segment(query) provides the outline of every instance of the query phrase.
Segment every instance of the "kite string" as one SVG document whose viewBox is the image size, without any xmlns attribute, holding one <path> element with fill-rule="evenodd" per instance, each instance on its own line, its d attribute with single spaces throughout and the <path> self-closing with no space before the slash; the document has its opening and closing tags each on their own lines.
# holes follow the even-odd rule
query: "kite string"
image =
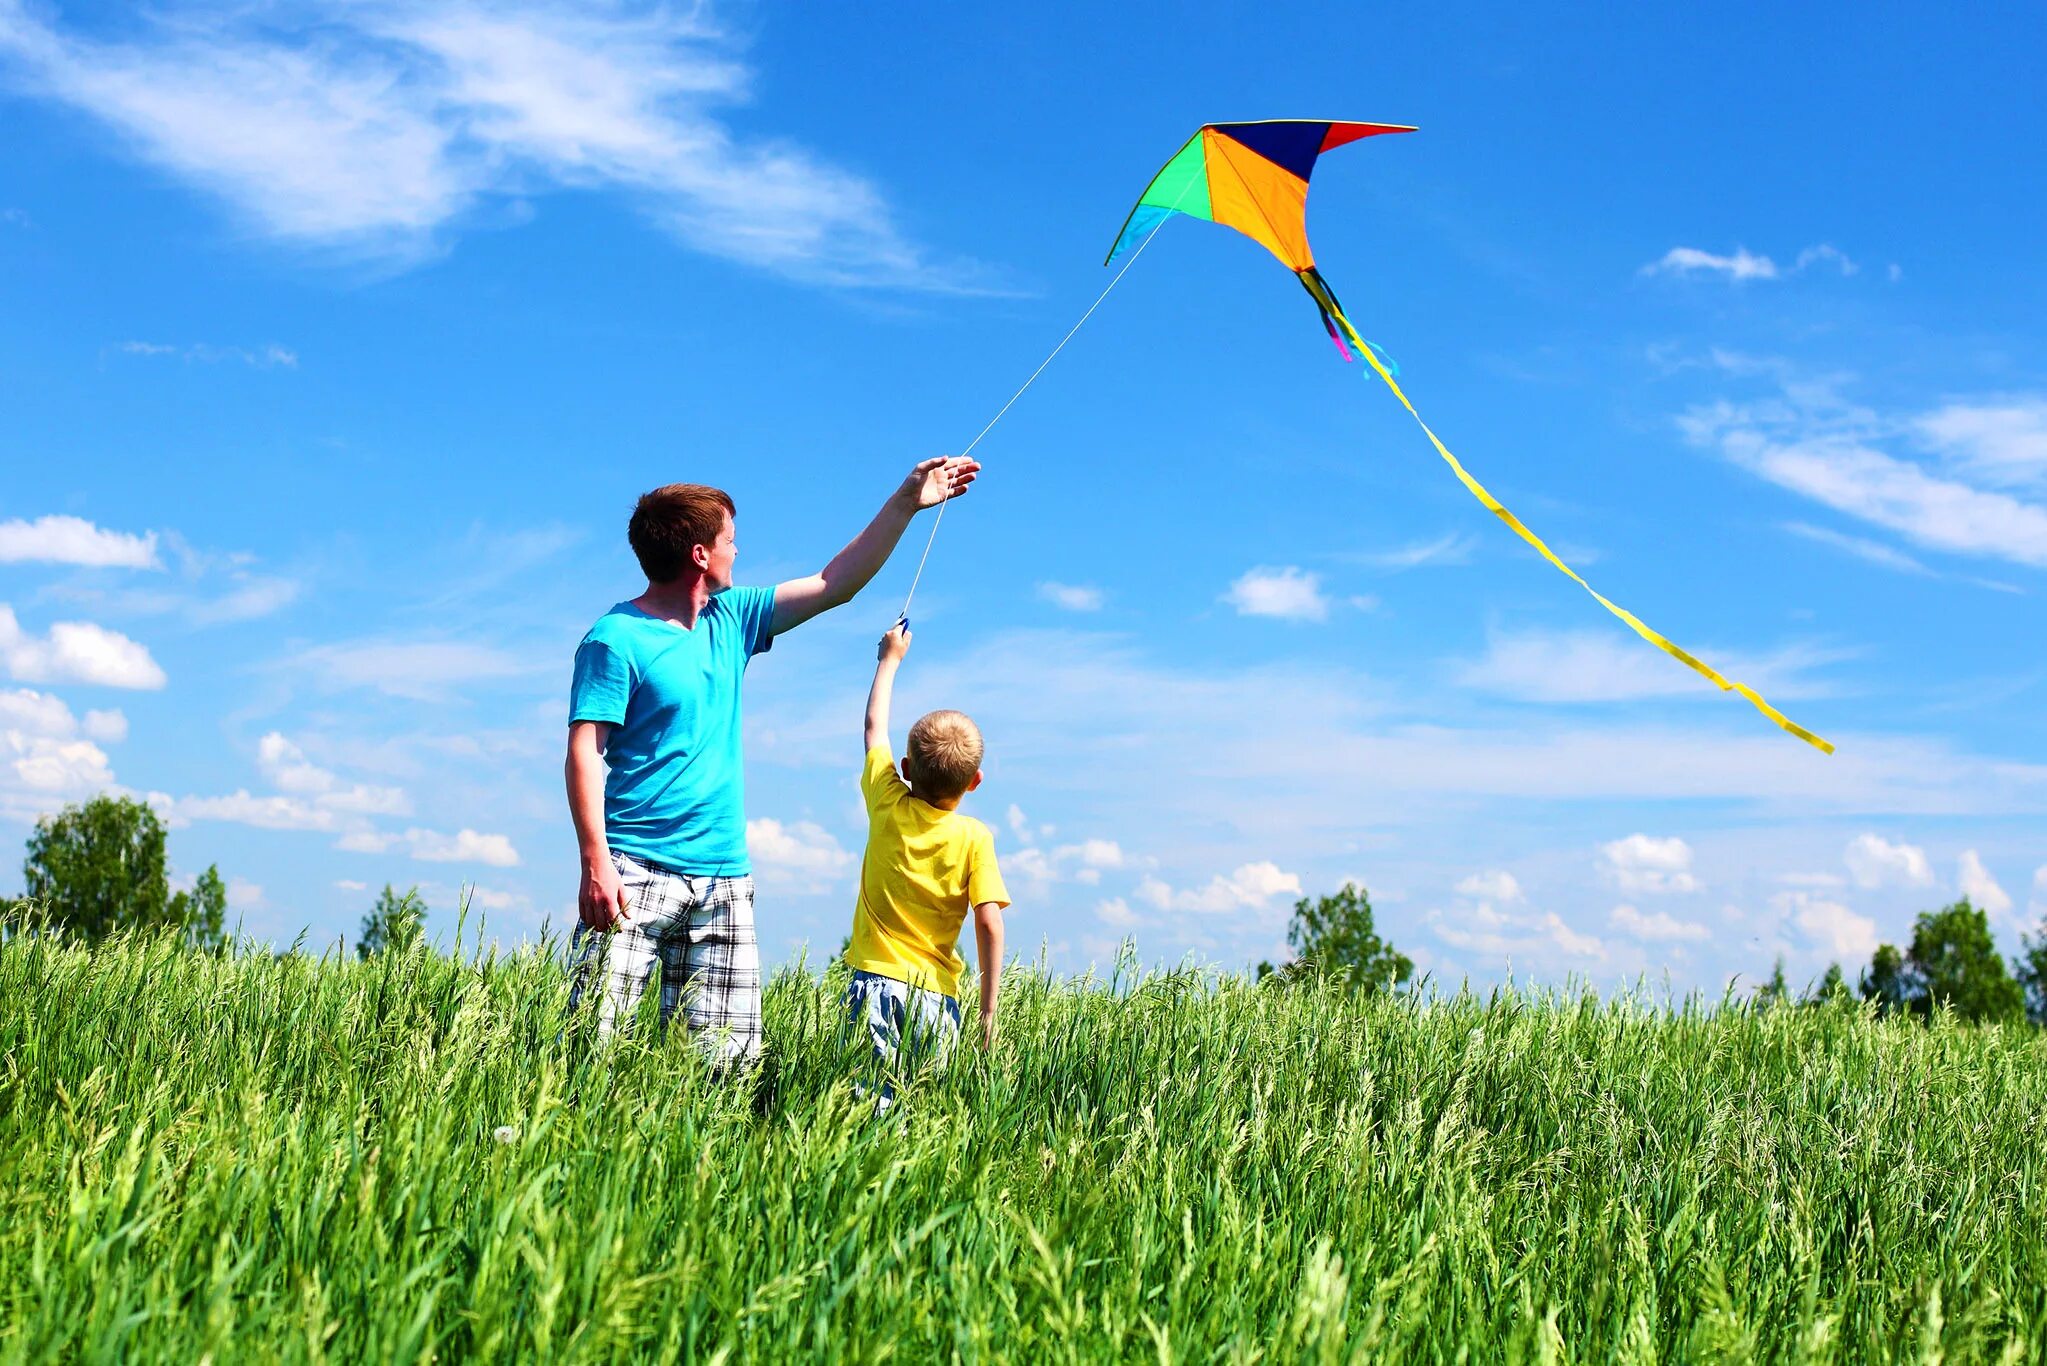
<svg viewBox="0 0 2047 1366">
<path fill-rule="evenodd" d="M 1193 183 L 1190 178 L 1165 214 L 1144 238 L 1105 288 L 1032 373 L 960 453 L 961 458 L 969 455 L 1058 355 L 1100 306 L 1142 254 L 1153 238 L 1171 217 Z M 906 622 L 910 606 L 918 587 L 946 509 L 952 497 L 949 490 L 940 503 L 901 612 L 900 620 Z"/>
</svg>

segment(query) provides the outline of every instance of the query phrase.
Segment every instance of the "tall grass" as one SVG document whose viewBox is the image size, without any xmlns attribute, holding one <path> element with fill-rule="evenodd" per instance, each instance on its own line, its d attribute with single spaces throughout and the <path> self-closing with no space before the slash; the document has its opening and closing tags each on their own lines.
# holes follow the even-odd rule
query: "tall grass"
<svg viewBox="0 0 2047 1366">
<path fill-rule="evenodd" d="M 542 952 L 451 959 L 422 951 L 373 959 L 191 955 L 164 939 L 127 939 L 93 950 L 20 935 L 0 950 L 0 1358 L 86 1360 L 686 1359 L 1280 1361 L 2016 1360 L 2039 1356 L 2047 1326 L 2047 1045 L 2035 1031 L 1879 1022 L 1850 1007 L 1754 1010 L 1526 993 L 1366 999 L 1182 972 L 1073 982 L 1012 970 L 1003 1046 L 919 1081 L 885 1120 L 850 1094 L 832 982 L 786 972 L 767 995 L 771 1062 L 753 1086 L 714 1084 L 682 1039 L 645 1029 L 606 1049 L 562 1025 L 566 982 Z"/>
</svg>

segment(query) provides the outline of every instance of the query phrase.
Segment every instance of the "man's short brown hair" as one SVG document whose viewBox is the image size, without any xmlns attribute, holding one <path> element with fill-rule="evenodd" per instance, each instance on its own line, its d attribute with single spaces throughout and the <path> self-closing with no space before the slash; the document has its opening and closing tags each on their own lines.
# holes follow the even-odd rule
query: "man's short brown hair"
<svg viewBox="0 0 2047 1366">
<path fill-rule="evenodd" d="M 657 488 L 640 496 L 629 523 L 628 540 L 649 582 L 668 583 L 680 577 L 691 563 L 694 546 L 715 546 L 727 515 L 736 515 L 736 507 L 730 496 L 720 489 L 699 484 L 677 483 Z"/>
<path fill-rule="evenodd" d="M 910 729 L 906 754 L 911 782 L 921 796 L 947 801 L 964 794 L 981 768 L 984 752 L 983 738 L 974 721 L 957 710 L 939 710 L 921 717 Z"/>
</svg>

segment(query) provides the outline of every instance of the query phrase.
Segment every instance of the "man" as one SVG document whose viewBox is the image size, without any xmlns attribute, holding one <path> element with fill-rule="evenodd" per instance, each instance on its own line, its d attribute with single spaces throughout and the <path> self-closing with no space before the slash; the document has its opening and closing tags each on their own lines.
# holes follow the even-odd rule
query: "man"
<svg viewBox="0 0 2047 1366">
<path fill-rule="evenodd" d="M 854 597 L 885 563 L 916 512 L 965 493 L 980 469 L 970 458 L 941 456 L 918 463 L 866 527 L 818 573 L 767 588 L 733 588 L 734 504 L 725 492 L 702 485 L 674 484 L 644 494 L 631 517 L 627 536 L 649 582 L 642 596 L 616 605 L 591 628 L 576 653 L 566 765 L 567 795 L 582 858 L 571 1006 L 594 986 L 601 988 L 600 1027 L 607 1034 L 634 1010 L 657 961 L 662 967 L 661 1017 L 665 1024 L 681 1003 L 690 1033 L 723 1066 L 752 1060 L 760 1049 L 760 971 L 753 919 L 753 887 L 745 840 L 741 744 L 741 682 L 750 657 L 770 648 L 773 638 Z"/>
</svg>

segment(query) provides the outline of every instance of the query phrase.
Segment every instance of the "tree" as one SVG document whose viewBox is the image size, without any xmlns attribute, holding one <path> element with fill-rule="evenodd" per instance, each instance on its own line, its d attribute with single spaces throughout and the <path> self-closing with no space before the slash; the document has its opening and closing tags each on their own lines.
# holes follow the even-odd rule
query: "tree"
<svg viewBox="0 0 2047 1366">
<path fill-rule="evenodd" d="M 1296 901 L 1287 937 L 1295 958 L 1278 969 L 1261 961 L 1257 973 L 1261 979 L 1277 971 L 1284 977 L 1295 978 L 1313 975 L 1336 975 L 1347 979 L 1354 988 L 1369 991 L 1386 988 L 1406 982 L 1412 974 L 1413 963 L 1376 934 L 1367 890 L 1347 882 L 1336 895 Z"/>
<path fill-rule="evenodd" d="M 121 928 L 144 928 L 169 923 L 171 911 L 165 874 L 165 837 L 161 823 L 152 808 L 134 799 L 100 796 L 39 821 L 28 842 L 24 872 L 28 900 L 39 904 L 53 923 L 94 942 Z"/>
<path fill-rule="evenodd" d="M 427 909 L 416 886 L 398 895 L 387 882 L 371 911 L 362 921 L 357 948 L 359 957 L 366 960 L 379 952 L 392 951 L 405 952 L 417 945 L 423 938 L 423 919 Z"/>
<path fill-rule="evenodd" d="M 2047 1026 L 2047 916 L 2043 916 L 2038 935 L 2024 936 L 2022 956 L 2014 961 L 2014 974 L 2025 995 L 2027 1015 L 2035 1025 Z"/>
<path fill-rule="evenodd" d="M 1759 1008 L 1783 1003 L 1789 998 L 1788 986 L 1784 972 L 1784 962 L 1781 955 L 1776 959 L 1770 981 L 1758 989 L 1754 995 L 1754 1004 Z"/>
<path fill-rule="evenodd" d="M 1878 1002 L 1886 1011 L 1908 1011 L 1926 1018 L 1938 1005 L 1947 1004 L 1962 1020 L 1988 1022 L 2015 1020 L 2025 1015 L 2026 994 L 1998 954 L 1984 913 L 1965 898 L 1938 911 L 1922 913 L 1916 920 L 1911 944 L 1903 954 L 1889 944 L 1880 945 L 1860 986 L 1864 997 Z"/>
<path fill-rule="evenodd" d="M 1849 991 L 1842 968 L 1838 962 L 1831 962 L 1818 984 L 1810 988 L 1804 1002 L 1808 1007 L 1830 1004 L 1849 997 Z"/>
<path fill-rule="evenodd" d="M 216 950 L 225 944 L 226 889 L 216 865 L 210 865 L 198 878 L 191 892 L 177 892 L 170 898 L 169 917 L 172 922 L 183 925 L 185 941 L 189 947 L 205 950 Z"/>
</svg>

